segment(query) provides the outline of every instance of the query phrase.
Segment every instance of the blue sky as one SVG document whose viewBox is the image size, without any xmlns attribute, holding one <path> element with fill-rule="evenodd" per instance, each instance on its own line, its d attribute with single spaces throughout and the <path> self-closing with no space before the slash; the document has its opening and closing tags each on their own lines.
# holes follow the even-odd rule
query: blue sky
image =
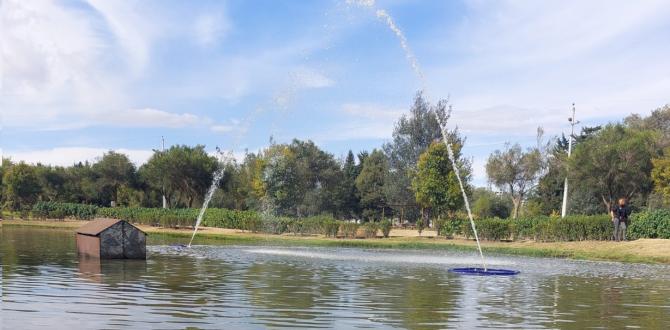
<svg viewBox="0 0 670 330">
<path fill-rule="evenodd" d="M 211 153 L 218 146 L 242 156 L 245 148 L 254 152 L 268 145 L 271 134 L 277 142 L 288 142 L 293 138 L 313 140 L 318 146 L 338 157 L 352 151 L 371 150 L 390 140 L 394 122 L 410 108 L 415 92 L 425 87 L 434 102 L 449 96 L 454 111 L 448 127 L 458 127 L 467 138 L 464 154 L 474 159 L 475 185 L 486 185 L 484 166 L 487 156 L 508 141 L 532 145 L 537 127 L 542 125 L 548 136 L 569 132 L 572 103 L 576 103 L 578 127 L 619 120 L 632 113 L 645 114 L 670 102 L 670 26 L 668 1 L 344 1 L 242 1 L 92 0 L 30 1 L 6 0 L 2 2 L 2 152 L 6 158 L 68 166 L 79 161 L 92 160 L 111 149 L 128 154 L 139 167 L 165 137 L 165 144 L 204 144 Z M 407 49 L 402 48 L 401 39 L 390 27 L 381 10 L 389 16 L 405 37 Z M 411 65 L 416 64 L 425 81 Z"/>
</svg>

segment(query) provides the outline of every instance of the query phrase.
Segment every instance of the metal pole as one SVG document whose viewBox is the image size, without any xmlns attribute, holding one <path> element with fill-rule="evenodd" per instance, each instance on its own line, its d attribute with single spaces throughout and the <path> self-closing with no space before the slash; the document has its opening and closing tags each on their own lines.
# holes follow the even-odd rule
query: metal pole
<svg viewBox="0 0 670 330">
<path fill-rule="evenodd" d="M 571 154 L 572 144 L 572 138 L 574 134 L 574 125 L 580 123 L 577 121 L 575 121 L 575 105 L 573 102 L 573 113 L 572 117 L 568 119 L 571 124 L 571 132 L 569 137 L 569 141 L 568 158 L 569 158 Z M 562 215 L 563 219 L 566 216 L 567 210 L 568 186 L 568 180 L 567 176 L 566 176 L 564 184 L 564 189 L 562 209 Z"/>
<path fill-rule="evenodd" d="M 162 196 L 163 204 L 163 208 L 166 209 L 167 209 L 167 203 L 165 195 Z M 164 138 L 165 137 L 161 136 L 161 148 L 163 152 L 164 150 Z"/>
</svg>

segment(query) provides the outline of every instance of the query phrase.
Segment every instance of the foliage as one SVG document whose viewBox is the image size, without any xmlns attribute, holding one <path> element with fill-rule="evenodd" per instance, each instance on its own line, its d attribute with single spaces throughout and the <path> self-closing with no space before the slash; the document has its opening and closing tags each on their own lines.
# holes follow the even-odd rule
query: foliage
<svg viewBox="0 0 670 330">
<path fill-rule="evenodd" d="M 378 223 L 374 222 L 368 222 L 363 225 L 364 229 L 364 234 L 366 238 L 376 238 L 379 227 Z"/>
<path fill-rule="evenodd" d="M 53 211 L 49 211 L 48 214 L 49 218 L 59 220 L 63 222 L 67 215 L 64 211 L 60 210 L 51 210 Z"/>
<path fill-rule="evenodd" d="M 649 238 L 670 239 L 670 211 L 664 209 L 647 212 L 633 213 L 629 219 L 630 223 L 629 224 L 627 233 L 630 238 Z"/>
<path fill-rule="evenodd" d="M 670 201 L 670 148 L 667 148 L 664 153 L 664 156 L 659 158 L 653 158 L 651 161 L 653 165 L 653 168 L 651 172 L 651 180 L 653 181 L 654 185 L 656 191 L 662 194 L 664 198 L 668 201 Z"/>
<path fill-rule="evenodd" d="M 379 228 L 381 231 L 384 238 L 388 238 L 391 230 L 392 228 L 392 224 L 391 220 L 387 219 L 383 220 L 379 223 Z"/>
<path fill-rule="evenodd" d="M 476 188 L 471 196 L 474 201 L 472 208 L 472 212 L 474 217 L 479 219 L 484 218 L 508 218 L 513 209 L 513 204 L 505 197 L 496 195 L 495 193 L 485 188 Z"/>
<path fill-rule="evenodd" d="M 433 142 L 428 148 L 426 152 L 420 156 L 416 170 L 412 172 L 414 177 L 411 183 L 412 188 L 415 193 L 416 201 L 425 206 L 433 208 L 439 214 L 443 214 L 447 211 L 453 211 L 461 208 L 464 204 L 463 195 L 445 144 L 438 142 Z M 452 145 L 452 150 L 461 174 L 461 180 L 466 183 L 470 178 L 471 166 L 469 162 L 461 159 L 462 144 L 458 142 Z"/>
<path fill-rule="evenodd" d="M 385 180 L 385 176 L 388 171 L 387 166 L 387 160 L 385 156 L 382 152 L 375 149 L 365 160 L 362 170 L 356 181 L 356 185 L 360 198 L 360 204 L 362 208 L 376 212 L 378 205 L 384 204 L 385 200 L 383 190 Z"/>
<path fill-rule="evenodd" d="M 337 237 L 338 232 L 340 227 L 343 222 L 337 221 L 333 219 L 329 220 L 328 220 L 323 223 L 323 232 L 324 236 L 329 237 Z"/>
<path fill-rule="evenodd" d="M 359 224 L 354 222 L 342 222 L 341 225 L 340 229 L 342 233 L 345 238 L 355 238 L 359 227 Z"/>
<path fill-rule="evenodd" d="M 138 171 L 142 180 L 165 197 L 169 208 L 176 208 L 184 201 L 187 207 L 192 207 L 196 199 L 201 199 L 211 184 L 213 172 L 218 169 L 219 165 L 215 157 L 208 155 L 203 144 L 193 147 L 182 145 L 175 145 L 164 151 L 154 150 L 154 154 L 148 160 Z"/>
<path fill-rule="evenodd" d="M 24 162 L 9 167 L 8 171 L 3 174 L 3 194 L 6 198 L 14 201 L 13 207 L 20 210 L 23 204 L 32 204 L 36 199 L 41 190 L 34 167 L 29 165 Z"/>
<path fill-rule="evenodd" d="M 504 151 L 496 150 L 489 156 L 486 166 L 486 172 L 490 183 L 509 194 L 514 204 L 513 218 L 517 218 L 518 216 L 521 203 L 526 195 L 535 185 L 537 181 L 542 175 L 545 168 L 545 162 L 546 156 L 541 141 L 543 133 L 542 129 L 538 127 L 538 146 L 523 151 L 519 143 L 510 144 L 506 143 Z"/>
<path fill-rule="evenodd" d="M 63 212 L 64 216 L 72 217 L 79 220 L 90 220 L 94 218 L 98 213 L 99 208 L 97 206 L 91 205 L 68 203 L 46 202 L 39 202 L 33 205 L 32 210 L 38 212 L 44 212 L 49 214 L 53 211 L 58 211 Z"/>
<path fill-rule="evenodd" d="M 422 219 L 420 219 L 416 221 L 416 227 L 418 231 L 419 235 L 421 235 L 423 231 L 424 227 L 424 223 Z"/>
<path fill-rule="evenodd" d="M 102 157 L 98 157 L 92 167 L 93 172 L 97 176 L 96 185 L 100 192 L 110 197 L 111 201 L 118 202 L 118 187 L 131 185 L 135 181 L 136 169 L 134 165 L 129 159 L 127 155 L 110 150 L 102 155 Z"/>
<path fill-rule="evenodd" d="M 609 212 L 616 200 L 622 197 L 631 198 L 634 194 L 649 190 L 651 186 L 650 175 L 652 168 L 651 158 L 656 154 L 654 143 L 655 133 L 648 131 L 634 131 L 620 124 L 609 124 L 594 137 L 580 145 L 569 160 L 570 174 L 570 181 L 579 183 L 580 187 L 584 189 L 594 189 L 604 204 L 603 210 Z"/>
<path fill-rule="evenodd" d="M 440 123 L 445 126 L 450 116 L 450 108 L 447 112 L 448 100 L 441 100 L 435 105 L 429 104 L 421 92 L 417 92 L 414 99 L 414 104 L 410 109 L 410 117 L 403 115 L 395 125 L 393 133 L 393 140 L 384 144 L 382 148 L 388 160 L 389 170 L 384 187 L 385 198 L 391 204 L 412 204 L 415 200 L 414 194 L 410 188 L 411 184 L 411 179 L 408 174 L 410 170 L 415 169 L 420 155 L 424 153 L 431 143 L 443 138 Z M 451 132 L 454 141 L 458 140 L 457 135 Z M 410 213 L 409 217 L 416 216 Z"/>
</svg>

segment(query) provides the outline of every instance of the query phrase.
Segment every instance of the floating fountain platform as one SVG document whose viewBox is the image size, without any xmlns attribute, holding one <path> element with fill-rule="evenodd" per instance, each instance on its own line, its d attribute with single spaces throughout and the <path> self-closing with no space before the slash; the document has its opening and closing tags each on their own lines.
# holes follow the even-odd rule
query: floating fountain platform
<svg viewBox="0 0 670 330">
<path fill-rule="evenodd" d="M 453 268 L 448 270 L 448 272 L 458 274 L 466 275 L 489 276 L 510 276 L 519 274 L 520 272 L 518 271 L 502 269 L 497 269 L 475 268 Z"/>
<path fill-rule="evenodd" d="M 189 247 L 187 245 L 179 244 L 173 244 L 170 246 L 178 248 L 185 248 Z"/>
</svg>

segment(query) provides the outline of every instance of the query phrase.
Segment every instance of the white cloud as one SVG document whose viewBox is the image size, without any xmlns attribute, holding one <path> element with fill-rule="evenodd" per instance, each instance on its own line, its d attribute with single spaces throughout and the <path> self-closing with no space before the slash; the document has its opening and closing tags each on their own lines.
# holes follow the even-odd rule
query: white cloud
<svg viewBox="0 0 670 330">
<path fill-rule="evenodd" d="M 99 115 L 96 119 L 97 123 L 101 125 L 124 127 L 160 127 L 173 128 L 196 127 L 206 125 L 212 121 L 208 117 L 201 118 L 191 114 L 174 114 L 159 110 L 147 108 L 148 109 L 131 109 L 106 113 Z"/>
<path fill-rule="evenodd" d="M 10 152 L 4 157 L 11 157 L 13 162 L 25 161 L 27 163 L 31 163 L 35 164 L 39 162 L 46 165 L 70 166 L 76 163 L 88 161 L 95 162 L 96 158 L 102 156 L 110 149 L 79 147 L 66 147 L 64 148 L 56 148 L 49 150 L 40 150 L 24 152 Z M 119 153 L 126 154 L 133 163 L 137 166 L 144 164 L 154 152 L 150 150 L 134 150 L 121 148 L 113 151 Z"/>
<path fill-rule="evenodd" d="M 346 116 L 340 120 L 335 121 L 336 124 L 321 133 L 320 140 L 327 141 L 339 141 L 365 139 L 391 139 L 394 125 L 405 111 L 386 107 L 374 104 L 366 104 L 348 103 L 341 105 L 340 114 Z"/>
</svg>

